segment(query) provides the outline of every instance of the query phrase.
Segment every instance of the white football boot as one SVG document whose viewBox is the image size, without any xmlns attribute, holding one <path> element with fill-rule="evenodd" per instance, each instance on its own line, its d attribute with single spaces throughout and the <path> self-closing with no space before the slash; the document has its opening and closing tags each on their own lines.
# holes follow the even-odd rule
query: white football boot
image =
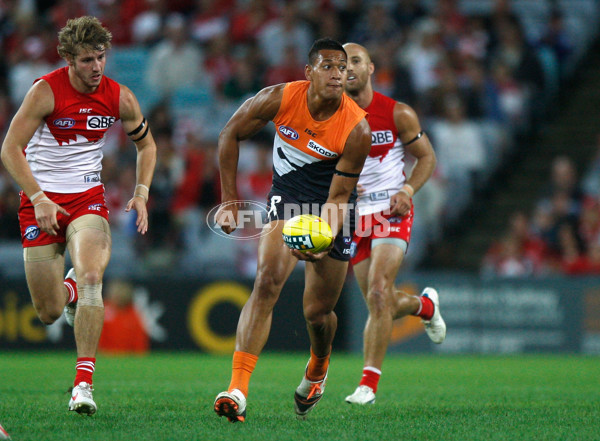
<svg viewBox="0 0 600 441">
<path fill-rule="evenodd" d="M 438 293 L 434 288 L 426 287 L 423 291 L 421 295 L 429 298 L 434 303 L 434 312 L 432 318 L 429 320 L 422 320 L 427 334 L 433 343 L 440 344 L 445 340 L 446 334 L 446 326 L 445 322 L 441 316 L 439 305 L 439 297 Z"/>
<path fill-rule="evenodd" d="M 294 397 L 295 410 L 298 419 L 306 419 L 307 414 L 313 409 L 320 400 L 324 392 L 328 373 L 328 370 L 323 379 L 316 381 L 312 381 L 307 378 L 305 374 L 295 392 Z"/>
<path fill-rule="evenodd" d="M 214 411 L 220 416 L 226 416 L 231 423 L 239 422 L 244 422 L 246 415 L 246 399 L 243 393 L 238 389 L 233 389 L 231 392 L 225 391 L 218 394 L 214 402 Z"/>
<path fill-rule="evenodd" d="M 73 302 L 67 304 L 64 308 L 64 312 L 65 318 L 68 324 L 72 327 L 74 327 L 75 315 L 77 306 L 77 302 Z M 76 283 L 76 276 L 74 268 L 71 268 L 65 277 L 65 279 L 72 278 Z"/>
<path fill-rule="evenodd" d="M 359 385 L 353 394 L 346 397 L 345 401 L 350 404 L 357 404 L 361 405 L 370 404 L 374 404 L 376 396 L 371 387 L 364 385 Z"/>
<path fill-rule="evenodd" d="M 69 410 L 74 411 L 80 414 L 86 414 L 89 416 L 93 415 L 97 410 L 97 406 L 93 399 L 92 393 L 93 389 L 92 385 L 85 382 L 82 382 L 73 388 L 71 394 L 71 398 L 69 402 Z"/>
</svg>

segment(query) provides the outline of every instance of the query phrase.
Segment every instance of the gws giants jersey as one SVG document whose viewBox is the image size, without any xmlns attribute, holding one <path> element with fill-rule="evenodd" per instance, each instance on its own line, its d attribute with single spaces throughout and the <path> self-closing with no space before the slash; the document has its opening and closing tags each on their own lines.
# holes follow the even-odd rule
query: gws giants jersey
<svg viewBox="0 0 600 441">
<path fill-rule="evenodd" d="M 273 120 L 276 128 L 276 134 L 274 138 L 273 161 L 274 166 L 273 188 L 283 191 L 303 203 L 324 203 L 328 197 L 329 189 L 335 168 L 350 132 L 367 114 L 351 99 L 344 94 L 338 111 L 325 121 L 317 121 L 312 118 L 307 105 L 307 93 L 310 81 L 298 81 L 286 84 L 278 113 Z"/>
<path fill-rule="evenodd" d="M 104 134 L 119 118 L 119 103 L 120 87 L 118 83 L 104 76 L 95 92 L 88 94 L 83 94 L 74 89 L 69 80 L 67 67 L 62 67 L 36 80 L 43 79 L 49 84 L 53 92 L 55 105 L 53 111 L 38 128 L 25 149 L 26 157 L 34 177 L 44 191 L 62 193 L 75 193 L 82 192 L 101 184 L 100 178 L 102 155 L 102 148 L 105 142 Z"/>
<path fill-rule="evenodd" d="M 404 148 L 399 138 L 393 116 L 393 111 L 396 101 L 377 92 L 374 92 L 373 100 L 365 110 L 368 112 L 368 120 L 372 133 L 372 146 L 359 179 L 359 184 L 363 186 L 365 193 L 356 201 L 360 216 L 383 211 L 390 207 L 390 197 L 401 189 L 405 182 L 404 167 Z"/>
</svg>

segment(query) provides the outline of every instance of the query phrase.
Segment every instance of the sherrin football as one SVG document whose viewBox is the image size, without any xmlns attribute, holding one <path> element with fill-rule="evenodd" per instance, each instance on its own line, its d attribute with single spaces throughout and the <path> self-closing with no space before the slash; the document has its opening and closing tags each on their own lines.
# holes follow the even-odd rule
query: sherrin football
<svg viewBox="0 0 600 441">
<path fill-rule="evenodd" d="M 289 248 L 298 250 L 302 252 L 307 252 L 318 253 L 328 248 L 333 239 L 331 227 L 324 220 L 317 216 L 309 214 L 305 214 L 293 217 L 285 222 L 282 233 L 283 239 L 285 243 Z"/>
</svg>

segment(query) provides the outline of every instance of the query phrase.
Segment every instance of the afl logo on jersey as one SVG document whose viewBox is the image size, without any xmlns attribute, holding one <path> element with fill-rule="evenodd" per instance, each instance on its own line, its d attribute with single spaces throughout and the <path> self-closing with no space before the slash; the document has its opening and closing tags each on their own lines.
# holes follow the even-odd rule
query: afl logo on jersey
<svg viewBox="0 0 600 441">
<path fill-rule="evenodd" d="M 299 138 L 299 134 L 293 129 L 283 125 L 278 127 L 278 129 L 281 134 L 287 138 L 292 140 L 296 140 Z"/>
<path fill-rule="evenodd" d="M 89 130 L 106 130 L 112 126 L 116 119 L 115 117 L 109 116 L 87 116 L 87 123 L 86 128 Z"/>
<path fill-rule="evenodd" d="M 60 118 L 53 121 L 54 126 L 58 127 L 60 129 L 67 129 L 73 127 L 76 123 L 74 119 L 70 118 Z"/>
<path fill-rule="evenodd" d="M 27 240 L 32 240 L 36 239 L 39 235 L 40 231 L 39 227 L 36 225 L 31 225 L 33 226 L 28 226 L 25 231 L 24 236 Z"/>
</svg>

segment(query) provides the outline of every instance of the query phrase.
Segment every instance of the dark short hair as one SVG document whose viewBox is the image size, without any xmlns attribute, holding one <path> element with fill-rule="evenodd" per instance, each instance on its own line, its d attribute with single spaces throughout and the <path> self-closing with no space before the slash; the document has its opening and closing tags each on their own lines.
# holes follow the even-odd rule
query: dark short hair
<svg viewBox="0 0 600 441">
<path fill-rule="evenodd" d="M 343 46 L 339 42 L 334 40 L 330 38 L 322 38 L 315 41 L 312 46 L 308 54 L 308 63 L 313 66 L 319 54 L 319 51 L 324 50 L 336 50 L 344 53 L 347 58 L 347 54 Z"/>
</svg>

